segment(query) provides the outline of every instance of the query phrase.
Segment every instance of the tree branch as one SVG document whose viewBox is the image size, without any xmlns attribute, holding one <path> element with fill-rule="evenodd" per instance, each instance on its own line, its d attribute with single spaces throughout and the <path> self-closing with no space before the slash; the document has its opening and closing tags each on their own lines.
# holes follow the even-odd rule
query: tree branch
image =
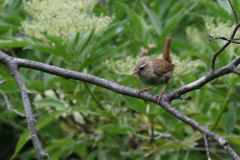
<svg viewBox="0 0 240 160">
<path fill-rule="evenodd" d="M 121 94 L 137 98 L 152 102 L 158 105 L 158 102 L 155 94 L 144 92 L 138 96 L 137 94 L 139 90 L 124 86 L 118 84 L 98 77 L 80 72 L 73 71 L 41 63 L 29 60 L 11 57 L 7 55 L 0 51 L 0 62 L 6 65 L 13 74 L 13 76 L 18 84 L 19 87 L 22 94 L 22 96 L 28 121 L 29 122 L 35 122 L 32 113 L 28 96 L 28 91 L 19 74 L 18 69 L 16 66 L 20 67 L 29 68 L 45 72 L 62 77 L 69 79 L 79 80 L 100 86 L 107 89 L 114 91 Z M 210 72 L 206 75 L 198 80 L 180 88 L 168 94 L 163 95 L 160 102 L 160 106 L 179 119 L 184 122 L 190 125 L 203 134 L 213 139 L 219 143 L 235 160 L 240 160 L 238 156 L 234 151 L 229 145 L 227 141 L 223 139 L 214 133 L 210 131 L 192 119 L 186 116 L 171 106 L 170 103 L 172 100 L 177 99 L 183 94 L 189 92 L 193 90 L 198 89 L 212 80 L 221 76 L 231 73 L 233 69 L 240 63 L 240 56 L 233 61 L 229 64 L 219 69 L 214 72 Z M 30 124 L 29 129 L 34 128 L 34 125 Z M 37 139 L 35 133 L 32 133 L 33 137 Z M 45 155 L 43 151 L 42 155 Z"/>
<path fill-rule="evenodd" d="M 208 158 L 208 160 L 211 160 L 210 153 L 209 152 L 208 141 L 207 137 L 208 138 L 205 133 L 204 135 L 203 133 L 203 136 L 205 144 L 206 153 Z"/>
<path fill-rule="evenodd" d="M 240 42 L 238 41 L 235 40 L 237 39 L 229 39 L 222 35 L 214 37 L 211 35 L 208 36 L 210 37 L 209 41 L 221 39 L 227 41 L 237 44 L 240 44 Z"/>
<path fill-rule="evenodd" d="M 37 152 L 38 156 L 40 160 L 45 160 L 49 155 L 43 151 L 37 135 L 37 130 L 35 127 L 36 121 L 34 118 L 34 116 L 31 107 L 29 97 L 31 94 L 31 92 L 27 89 L 19 72 L 19 66 L 17 62 L 16 63 L 15 58 L 9 56 L 1 52 L 0 54 L 1 54 L 0 62 L 1 62 L 6 65 L 9 70 L 11 73 L 11 74 L 15 80 L 20 90 L 24 107 L 29 130 L 30 134 L 29 140 L 30 139 L 31 139 L 34 147 Z"/>
</svg>

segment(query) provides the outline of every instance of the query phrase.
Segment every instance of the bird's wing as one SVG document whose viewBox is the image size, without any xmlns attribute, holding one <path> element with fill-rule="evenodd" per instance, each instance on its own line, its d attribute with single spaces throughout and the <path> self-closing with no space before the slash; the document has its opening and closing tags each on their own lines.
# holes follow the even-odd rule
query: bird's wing
<svg viewBox="0 0 240 160">
<path fill-rule="evenodd" d="M 175 65 L 164 60 L 158 59 L 161 60 L 157 66 L 156 64 L 157 68 L 154 69 L 154 74 L 158 76 L 161 76 L 169 71 L 174 69 Z"/>
</svg>

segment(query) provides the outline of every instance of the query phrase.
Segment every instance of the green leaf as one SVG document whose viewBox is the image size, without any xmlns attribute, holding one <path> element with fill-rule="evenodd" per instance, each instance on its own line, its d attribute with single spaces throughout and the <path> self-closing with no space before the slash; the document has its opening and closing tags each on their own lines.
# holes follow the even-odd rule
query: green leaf
<svg viewBox="0 0 240 160">
<path fill-rule="evenodd" d="M 0 31 L 9 30 L 9 29 L 18 30 L 18 27 L 6 22 L 0 21 Z"/>
<path fill-rule="evenodd" d="M 235 7 L 236 12 L 239 13 L 240 10 L 239 5 L 239 0 L 233 0 L 233 2 L 232 0 L 233 4 Z M 237 8 L 237 6 L 238 6 L 238 7 Z"/>
<path fill-rule="evenodd" d="M 61 114 L 65 112 L 66 112 L 66 110 L 63 110 L 59 111 L 55 111 L 51 113 L 46 115 L 39 120 L 37 121 L 36 125 L 36 129 L 39 130 L 40 130 L 48 124 L 53 120 L 54 120 L 56 116 Z M 13 160 L 23 147 L 29 140 L 29 131 L 30 130 L 26 129 L 25 130 L 19 139 L 14 153 L 11 158 L 11 160 Z"/>
<path fill-rule="evenodd" d="M 151 10 L 147 8 L 147 7 L 143 2 L 142 4 L 143 8 L 145 9 L 152 23 L 155 28 L 156 31 L 159 36 L 161 35 L 162 25 L 162 23 L 161 23 L 158 15 Z"/>
<path fill-rule="evenodd" d="M 140 100 L 135 98 L 129 97 L 125 97 L 126 99 L 129 103 L 130 108 L 131 108 L 136 111 L 142 114 L 145 114 L 146 116 L 146 112 L 147 104 L 145 104 L 143 100 Z"/>
<path fill-rule="evenodd" d="M 115 122 L 119 122 L 118 121 L 117 117 L 112 114 L 112 112 L 108 111 L 100 111 L 96 112 L 88 111 L 89 114 L 97 115 L 106 117 Z"/>
<path fill-rule="evenodd" d="M 35 80 L 36 81 L 31 81 L 26 84 L 28 89 L 31 89 L 41 91 L 45 91 L 46 89 L 45 85 L 43 81 L 39 81 Z M 33 77 L 35 76 L 30 76 Z"/>
<path fill-rule="evenodd" d="M 116 36 L 126 28 L 123 26 L 122 25 L 127 22 L 125 21 L 120 21 L 122 22 L 118 22 L 110 24 L 107 30 L 97 36 L 97 45 L 94 46 L 95 49 L 96 47 L 99 48 L 101 44 L 109 40 L 115 36 Z"/>
<path fill-rule="evenodd" d="M 240 136 L 238 135 L 232 134 L 234 135 L 229 136 L 227 140 L 232 143 L 237 144 L 239 147 L 240 145 Z"/>
<path fill-rule="evenodd" d="M 103 131 L 107 133 L 115 135 L 120 134 L 126 133 L 129 132 L 133 133 L 134 132 L 133 128 L 128 126 L 126 127 L 121 126 L 117 125 L 107 124 L 109 125 L 106 125 L 99 127 L 95 130 L 95 132 L 99 131 Z"/>
<path fill-rule="evenodd" d="M 223 102 L 224 103 L 221 103 L 220 113 L 219 111 L 217 118 L 215 119 L 213 124 L 210 130 L 214 130 L 217 126 L 222 116 L 222 115 L 224 112 L 226 108 L 229 101 L 230 97 L 232 94 L 233 90 L 233 86 L 229 87 L 229 89 L 227 93 L 227 95 Z"/>
<path fill-rule="evenodd" d="M 33 104 L 39 107 L 55 107 L 55 109 L 59 109 L 62 110 L 67 108 L 63 105 L 65 104 L 60 101 L 55 99 L 44 99 L 42 100 L 33 102 L 35 103 Z"/>
<path fill-rule="evenodd" d="M 131 27 L 132 31 L 136 32 L 138 34 L 136 34 L 142 41 L 146 41 L 148 38 L 149 32 L 150 34 L 150 29 L 143 17 L 138 14 L 131 9 L 126 5 L 122 3 L 119 2 L 117 3 L 123 6 L 130 17 L 131 19 Z"/>
<path fill-rule="evenodd" d="M 221 9 L 224 9 L 229 15 L 232 14 L 232 9 L 228 1 L 224 0 L 217 0 L 218 4 L 223 8 Z M 237 6 L 236 5 L 236 7 L 237 7 Z"/>
<path fill-rule="evenodd" d="M 235 106 L 231 106 L 227 114 L 226 125 L 226 134 L 231 134 L 233 130 L 237 120 L 236 109 L 235 111 Z"/>
<path fill-rule="evenodd" d="M 85 51 L 87 47 L 91 45 L 90 41 L 91 41 L 94 35 L 94 30 L 90 30 L 92 31 L 89 31 L 85 33 L 74 33 L 71 37 L 67 45 L 67 52 L 72 55 L 74 55 L 75 58 L 79 56 L 82 58 L 79 58 L 83 61 L 84 60 L 86 56 L 85 54 L 89 54 L 89 52 L 86 52 L 84 55 L 84 51 Z"/>
<path fill-rule="evenodd" d="M 20 37 L 16 37 L 14 38 L 10 38 L 6 40 L 4 39 L 0 39 L 0 44 L 1 46 L 10 47 L 25 47 L 33 44 L 34 43 L 31 39 L 27 37 L 23 37 L 19 38 Z"/>
<path fill-rule="evenodd" d="M 198 2 L 203 5 L 205 7 L 211 10 L 213 14 L 214 13 L 217 14 L 220 18 L 221 16 L 221 19 L 225 18 L 227 20 L 232 19 L 232 18 L 225 10 L 221 9 L 220 8 L 218 4 L 216 3 L 218 2 L 210 1 L 203 0 Z M 224 7 L 226 7 L 225 5 Z"/>
<path fill-rule="evenodd" d="M 228 64 L 230 59 L 231 59 L 230 56 L 226 50 L 225 49 L 222 53 L 221 51 L 221 55 L 220 53 L 217 58 L 219 59 L 222 64 L 223 66 L 224 64 L 224 66 Z"/>
<path fill-rule="evenodd" d="M 84 51 L 89 44 L 89 43 L 91 40 L 94 34 L 94 30 L 92 30 L 90 31 L 85 33 L 81 35 L 80 41 L 79 39 L 77 46 L 76 51 L 77 52 L 80 54 Z"/>
<path fill-rule="evenodd" d="M 66 152 L 66 149 L 59 149 L 61 150 L 57 150 L 52 156 L 50 156 L 49 160 L 59 160 L 59 158 L 62 154 Z"/>
<path fill-rule="evenodd" d="M 173 40 L 172 39 L 171 44 L 172 46 L 177 47 L 181 49 L 188 50 L 190 50 L 194 47 L 192 45 L 187 43 L 188 42 L 184 42 Z"/>
<path fill-rule="evenodd" d="M 88 156 L 86 160 L 94 160 L 97 156 L 99 152 L 99 150 L 94 150 L 96 151 L 91 152 Z"/>
<path fill-rule="evenodd" d="M 48 34 L 46 33 L 48 32 L 43 32 L 45 33 L 42 33 L 47 39 L 51 41 L 51 43 L 54 43 L 56 48 L 61 50 L 64 51 L 66 50 L 66 45 L 63 40 L 59 37 L 52 36 Z"/>
<path fill-rule="evenodd" d="M 102 61 L 111 57 L 115 55 L 115 54 L 114 50 L 112 50 L 108 48 L 103 48 L 100 50 L 95 51 L 95 53 L 93 54 L 82 63 L 81 64 L 80 68 L 79 69 L 80 71 L 84 69 L 86 67 L 90 65 L 99 62 L 97 61 L 101 61 L 102 63 Z M 116 48 L 118 48 L 117 46 Z"/>
<path fill-rule="evenodd" d="M 53 47 L 54 46 L 50 46 L 46 44 L 42 43 L 38 43 L 36 44 L 31 46 L 32 48 L 40 51 L 45 53 L 52 54 L 56 56 L 61 57 L 65 59 L 69 59 L 69 55 L 66 55 L 68 54 L 64 51 L 62 51 Z"/>
<path fill-rule="evenodd" d="M 67 49 L 68 53 L 72 51 L 70 50 L 73 50 L 74 47 L 75 49 L 75 47 L 78 43 L 80 36 L 79 37 L 79 32 L 76 32 L 72 34 L 70 38 L 68 43 L 67 44 Z"/>
<path fill-rule="evenodd" d="M 46 152 L 48 152 L 57 148 L 65 147 L 63 146 L 66 145 L 70 145 L 74 143 L 74 140 L 70 138 L 64 138 L 60 139 L 53 141 L 51 145 L 50 145 L 43 150 Z"/>
</svg>

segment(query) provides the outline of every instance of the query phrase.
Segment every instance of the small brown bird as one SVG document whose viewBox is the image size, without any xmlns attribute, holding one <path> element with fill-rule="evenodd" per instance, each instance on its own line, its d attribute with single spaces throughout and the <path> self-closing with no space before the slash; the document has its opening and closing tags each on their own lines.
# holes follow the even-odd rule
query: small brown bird
<svg viewBox="0 0 240 160">
<path fill-rule="evenodd" d="M 170 50 L 171 37 L 167 37 L 165 42 L 163 54 L 163 60 L 161 59 L 145 59 L 141 61 L 135 66 L 135 70 L 133 74 L 130 76 L 137 74 L 139 78 L 143 83 L 147 85 L 151 85 L 151 87 L 144 89 L 140 89 L 140 91 L 136 94 L 138 95 L 143 92 L 147 91 L 147 90 L 152 88 L 158 85 L 164 84 L 165 82 L 165 86 L 164 88 L 158 96 L 156 96 L 156 98 L 158 97 L 158 103 L 159 103 L 164 91 L 169 84 L 168 82 L 172 76 L 175 65 L 173 63 L 172 65 L 172 60 L 170 56 L 170 53 L 169 48 Z"/>
</svg>

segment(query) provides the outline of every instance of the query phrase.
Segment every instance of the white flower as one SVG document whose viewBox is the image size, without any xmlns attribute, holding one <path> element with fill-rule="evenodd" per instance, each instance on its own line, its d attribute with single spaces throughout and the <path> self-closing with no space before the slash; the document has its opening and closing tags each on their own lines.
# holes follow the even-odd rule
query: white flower
<svg viewBox="0 0 240 160">
<path fill-rule="evenodd" d="M 43 1 L 37 0 L 30 1 L 23 1 L 24 9 L 33 17 L 33 21 L 28 19 L 22 22 L 22 27 L 24 32 L 28 35 L 44 41 L 49 42 L 42 33 L 47 31 L 48 35 L 59 37 L 66 41 L 73 33 L 78 32 L 86 32 L 96 28 L 95 33 L 105 30 L 115 17 L 113 16 L 110 17 L 101 15 L 100 17 L 96 17 L 95 15 L 91 15 L 91 16 L 87 14 L 87 10 L 93 8 L 97 2 L 97 0 L 41 0 Z"/>
</svg>

